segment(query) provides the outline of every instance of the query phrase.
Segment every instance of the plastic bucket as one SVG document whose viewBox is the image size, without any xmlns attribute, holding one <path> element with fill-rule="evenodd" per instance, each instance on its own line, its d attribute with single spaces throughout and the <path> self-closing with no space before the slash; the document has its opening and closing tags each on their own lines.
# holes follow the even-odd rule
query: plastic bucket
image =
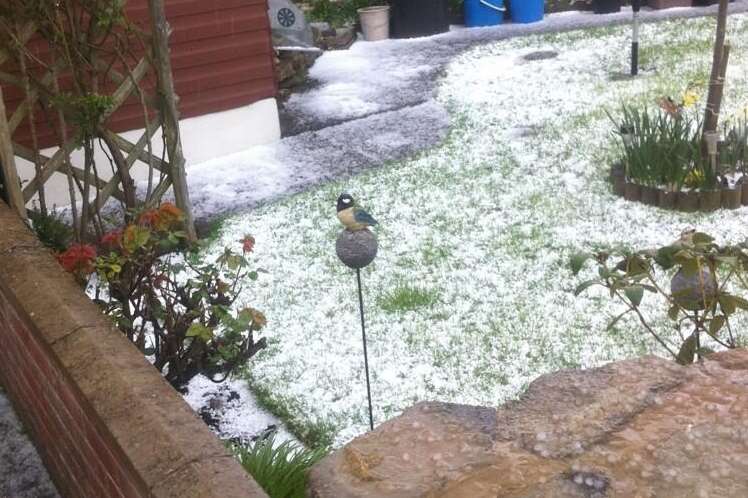
<svg viewBox="0 0 748 498">
<path fill-rule="evenodd" d="M 529 23 L 541 21 L 544 16 L 544 0 L 509 0 L 511 19 L 513 23 Z"/>
<path fill-rule="evenodd" d="M 464 0 L 464 6 L 465 26 L 470 27 L 491 26 L 501 24 L 503 21 L 505 8 L 504 5 L 504 0 Z"/>
<path fill-rule="evenodd" d="M 375 41 L 389 39 L 389 6 L 374 6 L 359 9 L 358 12 L 360 19 L 363 34 L 366 41 Z"/>
</svg>

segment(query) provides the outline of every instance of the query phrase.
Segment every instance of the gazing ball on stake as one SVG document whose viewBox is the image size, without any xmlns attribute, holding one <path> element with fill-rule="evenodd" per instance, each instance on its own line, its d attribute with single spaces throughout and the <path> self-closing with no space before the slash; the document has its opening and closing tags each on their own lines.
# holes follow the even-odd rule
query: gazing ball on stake
<svg viewBox="0 0 748 498">
<path fill-rule="evenodd" d="M 358 290 L 358 300 L 361 324 L 368 409 L 370 430 L 374 430 L 374 420 L 368 357 L 361 272 L 361 269 L 369 265 L 376 257 L 378 246 L 376 237 L 368 228 L 378 224 L 376 220 L 368 213 L 357 206 L 352 196 L 343 193 L 337 200 L 337 215 L 339 220 L 345 228 L 338 237 L 336 244 L 336 252 L 340 260 L 347 266 L 355 270 Z"/>
</svg>

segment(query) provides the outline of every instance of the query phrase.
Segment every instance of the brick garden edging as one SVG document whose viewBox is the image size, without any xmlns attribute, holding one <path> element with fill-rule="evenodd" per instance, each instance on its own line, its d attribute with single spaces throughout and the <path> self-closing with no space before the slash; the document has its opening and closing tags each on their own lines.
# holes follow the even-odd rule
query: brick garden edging
<svg viewBox="0 0 748 498">
<path fill-rule="evenodd" d="M 266 498 L 265 494 L 174 390 L 84 294 L 70 276 L 57 264 L 52 255 L 4 204 L 0 201 L 0 379 L 31 435 L 61 494 L 69 498 L 147 497 L 212 498 Z"/>
</svg>

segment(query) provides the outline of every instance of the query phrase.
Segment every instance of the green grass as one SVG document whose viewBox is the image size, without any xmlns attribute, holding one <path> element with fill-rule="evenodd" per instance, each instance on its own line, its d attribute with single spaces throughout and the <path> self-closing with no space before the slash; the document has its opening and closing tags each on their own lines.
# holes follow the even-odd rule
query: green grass
<svg viewBox="0 0 748 498">
<path fill-rule="evenodd" d="M 430 307 L 438 301 L 439 297 L 438 290 L 422 288 L 405 284 L 401 284 L 385 294 L 378 299 L 378 305 L 383 310 L 391 313 L 409 311 Z"/>
<path fill-rule="evenodd" d="M 326 455 L 327 451 L 323 449 L 309 450 L 295 443 L 288 441 L 276 446 L 274 438 L 259 441 L 248 447 L 234 447 L 233 451 L 244 468 L 265 491 L 272 498 L 304 498 L 309 469 Z"/>
<path fill-rule="evenodd" d="M 277 397 L 268 389 L 251 380 L 251 372 L 246 372 L 245 376 L 249 381 L 250 387 L 258 403 L 283 421 L 289 431 L 308 447 L 321 450 L 326 450 L 332 447 L 337 429 L 334 424 L 326 421 L 318 420 L 301 419 L 294 417 L 292 413 L 298 413 L 301 407 L 296 405 L 292 400 L 286 397 Z"/>
</svg>

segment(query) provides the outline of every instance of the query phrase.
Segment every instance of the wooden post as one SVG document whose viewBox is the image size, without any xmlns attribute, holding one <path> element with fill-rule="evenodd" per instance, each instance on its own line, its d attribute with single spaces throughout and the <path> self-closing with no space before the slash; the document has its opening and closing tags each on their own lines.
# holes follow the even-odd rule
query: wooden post
<svg viewBox="0 0 748 498">
<path fill-rule="evenodd" d="M 16 168 L 14 152 L 3 99 L 2 87 L 0 84 L 0 163 L 2 170 L 10 206 L 23 220 L 27 219 L 25 204 L 18 177 Z"/>
<path fill-rule="evenodd" d="M 720 0 L 717 21 L 717 30 L 714 47 L 713 58 L 705 116 L 703 129 L 704 133 L 715 132 L 717 129 L 724 86 L 724 77 L 719 77 L 724 69 L 726 72 L 726 58 L 730 51 L 725 52 L 726 24 L 727 20 L 728 4 L 728 0 Z"/>
<path fill-rule="evenodd" d="M 197 238 L 194 226 L 194 222 L 188 188 L 186 179 L 185 164 L 179 131 L 179 123 L 168 43 L 170 31 L 165 15 L 163 0 L 149 0 L 149 9 L 152 27 L 152 42 L 153 64 L 158 76 L 158 92 L 163 125 L 163 131 L 169 156 L 170 167 L 169 172 L 177 206 L 184 212 L 188 237 L 193 241 Z"/>
</svg>

